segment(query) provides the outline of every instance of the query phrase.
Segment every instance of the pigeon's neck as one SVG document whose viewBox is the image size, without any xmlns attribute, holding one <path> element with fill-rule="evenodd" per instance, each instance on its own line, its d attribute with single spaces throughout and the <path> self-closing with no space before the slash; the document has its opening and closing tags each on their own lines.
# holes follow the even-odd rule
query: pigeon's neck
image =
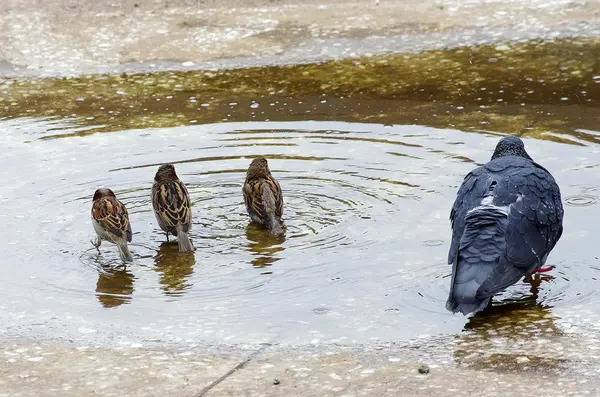
<svg viewBox="0 0 600 397">
<path fill-rule="evenodd" d="M 496 146 L 492 158 L 493 159 L 504 156 L 516 156 L 523 157 L 527 159 L 532 160 L 526 151 L 523 143 L 520 139 L 516 138 L 503 138 Z"/>
<path fill-rule="evenodd" d="M 520 150 L 510 150 L 496 151 L 491 158 L 491 160 L 497 159 L 497 158 L 513 156 L 515 157 L 519 157 L 532 161 L 534 160 L 522 149 Z"/>
</svg>

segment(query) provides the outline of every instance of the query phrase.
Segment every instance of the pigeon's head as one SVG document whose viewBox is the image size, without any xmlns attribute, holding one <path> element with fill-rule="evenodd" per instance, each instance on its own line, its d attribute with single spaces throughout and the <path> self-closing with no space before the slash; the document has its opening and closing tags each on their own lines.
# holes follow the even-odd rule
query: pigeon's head
<svg viewBox="0 0 600 397">
<path fill-rule="evenodd" d="M 526 151 L 524 145 L 523 141 L 519 138 L 514 136 L 509 136 L 501 139 L 498 143 L 492 156 L 492 160 L 499 157 L 506 156 L 517 156 L 526 158 L 533 161 Z"/>
</svg>

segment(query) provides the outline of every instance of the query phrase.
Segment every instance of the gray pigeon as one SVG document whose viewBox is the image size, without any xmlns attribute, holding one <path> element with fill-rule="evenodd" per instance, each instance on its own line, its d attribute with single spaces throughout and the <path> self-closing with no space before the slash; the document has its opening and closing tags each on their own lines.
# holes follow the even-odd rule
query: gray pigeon
<svg viewBox="0 0 600 397">
<path fill-rule="evenodd" d="M 563 209 L 559 187 L 550 173 L 530 157 L 525 150 L 522 140 L 516 137 L 505 137 L 499 141 L 491 159 L 487 164 L 472 171 L 466 176 L 459 190 L 450 215 L 453 233 L 448 262 L 453 265 L 450 291 L 446 306 L 449 311 L 467 314 L 482 310 L 488 305 L 492 297 L 525 276 L 552 269 L 543 267 L 549 254 L 561 236 L 562 232 Z"/>
</svg>

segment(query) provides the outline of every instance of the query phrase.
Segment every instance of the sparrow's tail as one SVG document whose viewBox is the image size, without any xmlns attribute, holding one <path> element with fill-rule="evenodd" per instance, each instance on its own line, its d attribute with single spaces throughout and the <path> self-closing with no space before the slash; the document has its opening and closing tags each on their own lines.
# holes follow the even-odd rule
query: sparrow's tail
<svg viewBox="0 0 600 397">
<path fill-rule="evenodd" d="M 133 260 L 133 256 L 129 250 L 127 243 L 125 240 L 116 243 L 117 246 L 119 250 L 121 260 L 125 262 L 132 262 Z"/>
<path fill-rule="evenodd" d="M 281 224 L 280 218 L 276 215 L 276 200 L 273 192 L 270 187 L 268 183 L 262 183 L 262 198 L 267 218 L 266 221 L 266 225 L 268 229 L 271 234 L 278 235 L 283 234 L 283 230 Z"/>
<path fill-rule="evenodd" d="M 178 245 L 180 253 L 181 252 L 193 252 L 194 249 L 187 232 L 183 230 L 183 226 L 178 224 L 177 229 Z"/>
<path fill-rule="evenodd" d="M 276 235 L 280 235 L 284 233 L 280 220 L 275 216 L 269 218 L 268 229 L 271 234 Z"/>
</svg>

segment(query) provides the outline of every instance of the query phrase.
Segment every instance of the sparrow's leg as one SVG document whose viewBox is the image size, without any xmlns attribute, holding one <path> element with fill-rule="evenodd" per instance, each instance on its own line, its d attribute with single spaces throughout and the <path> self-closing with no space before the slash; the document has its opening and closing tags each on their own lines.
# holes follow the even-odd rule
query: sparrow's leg
<svg viewBox="0 0 600 397">
<path fill-rule="evenodd" d="M 168 243 L 169 241 L 169 234 L 170 233 L 166 232 L 166 237 Z"/>
<path fill-rule="evenodd" d="M 98 253 L 100 253 L 99 247 L 100 247 L 102 239 L 101 241 L 100 237 L 98 237 L 94 240 L 90 240 L 90 241 L 95 248 L 97 249 Z"/>
</svg>

